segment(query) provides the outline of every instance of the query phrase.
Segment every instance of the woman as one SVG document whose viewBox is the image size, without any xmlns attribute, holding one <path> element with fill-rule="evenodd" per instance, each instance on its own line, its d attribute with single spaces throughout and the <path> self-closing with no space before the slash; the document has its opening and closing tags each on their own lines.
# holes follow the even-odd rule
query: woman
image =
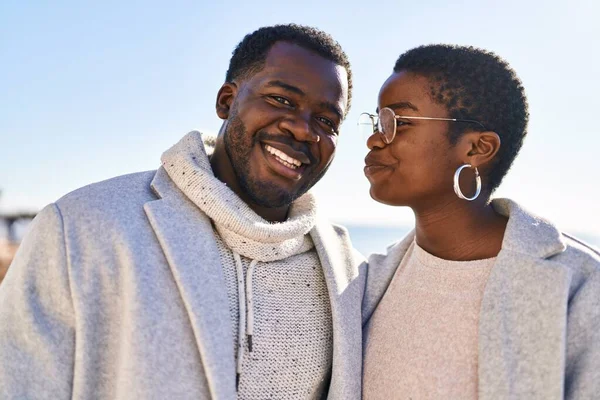
<svg viewBox="0 0 600 400">
<path fill-rule="evenodd" d="M 363 395 L 365 399 L 422 398 L 459 399 L 525 399 L 594 398 L 600 394 L 600 256 L 597 251 L 558 230 L 555 226 L 508 199 L 489 200 L 520 150 L 528 121 L 527 101 L 521 83 L 507 63 L 490 52 L 470 47 L 433 45 L 416 48 L 402 54 L 379 93 L 377 115 L 362 114 L 360 123 L 371 129 L 364 171 L 371 185 L 370 194 L 376 201 L 394 206 L 407 206 L 414 210 L 416 229 L 401 241 L 390 247 L 386 255 L 370 256 L 365 305 L 368 321 L 364 329 Z"/>
</svg>

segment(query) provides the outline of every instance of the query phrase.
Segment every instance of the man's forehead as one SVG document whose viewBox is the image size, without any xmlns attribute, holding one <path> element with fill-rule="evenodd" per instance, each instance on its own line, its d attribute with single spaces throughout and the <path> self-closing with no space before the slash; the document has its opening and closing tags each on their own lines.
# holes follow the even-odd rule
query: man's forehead
<svg viewBox="0 0 600 400">
<path fill-rule="evenodd" d="M 311 50 L 291 42 L 283 41 L 279 41 L 272 45 L 267 54 L 266 59 L 266 64 L 277 63 L 287 60 L 304 59 L 320 59 L 324 61 L 331 62 L 333 61 L 328 60 Z"/>
<path fill-rule="evenodd" d="M 255 74 L 250 80 L 253 84 L 261 87 L 272 86 L 286 86 L 296 88 L 307 96 L 320 98 L 341 103 L 341 107 L 345 109 L 348 98 L 348 76 L 345 68 L 317 55 L 320 60 L 314 62 L 312 52 L 308 59 L 302 55 L 295 56 L 277 57 L 268 58 L 262 70 Z M 275 81 L 279 85 L 272 85 Z"/>
<path fill-rule="evenodd" d="M 275 71 L 280 70 L 292 72 L 296 75 L 300 73 L 309 75 L 313 74 L 321 77 L 326 80 L 331 80 L 335 83 L 345 84 L 347 86 L 348 75 L 346 69 L 342 66 L 320 55 L 313 51 L 292 43 L 286 42 L 277 42 L 270 49 L 265 60 L 264 68 L 270 70 Z M 335 75 L 335 82 L 331 79 Z"/>
<path fill-rule="evenodd" d="M 314 86 L 324 89 L 334 90 L 346 93 L 348 85 L 347 76 L 343 67 L 332 69 L 327 71 L 303 68 L 285 68 L 285 65 L 280 64 L 276 66 L 267 66 L 261 71 L 255 75 L 258 81 L 262 84 L 267 84 L 273 81 L 285 82 L 287 84 L 303 89 Z"/>
</svg>

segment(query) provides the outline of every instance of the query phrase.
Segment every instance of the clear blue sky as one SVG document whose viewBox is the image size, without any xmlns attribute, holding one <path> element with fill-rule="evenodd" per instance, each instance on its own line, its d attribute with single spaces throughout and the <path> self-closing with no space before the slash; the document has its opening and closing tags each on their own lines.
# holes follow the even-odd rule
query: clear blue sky
<svg viewBox="0 0 600 400">
<path fill-rule="evenodd" d="M 333 221 L 405 224 L 413 222 L 411 211 L 379 205 L 368 197 L 368 184 L 362 173 L 365 149 L 355 127 L 359 112 L 374 110 L 378 91 L 400 53 L 416 45 L 441 42 L 480 46 L 498 53 L 512 64 L 523 81 L 529 98 L 531 115 L 530 132 L 522 152 L 497 195 L 514 198 L 569 231 L 600 235 L 599 132 L 600 54 L 598 50 L 600 7 L 596 1 L 493 1 L 365 2 L 307 1 L 291 3 L 254 1 L 241 2 L 121 1 L 86 2 L 66 1 L 6 1 L 0 3 L 0 186 L 3 190 L 0 210 L 37 209 L 77 187 L 125 173 L 157 168 L 161 153 L 192 128 L 216 132 L 221 124 L 214 111 L 215 95 L 223 80 L 232 49 L 245 34 L 263 25 L 292 22 L 316 26 L 332 34 L 343 46 L 352 60 L 355 79 L 353 108 L 342 128 L 337 157 L 327 176 L 314 188 Z"/>
</svg>

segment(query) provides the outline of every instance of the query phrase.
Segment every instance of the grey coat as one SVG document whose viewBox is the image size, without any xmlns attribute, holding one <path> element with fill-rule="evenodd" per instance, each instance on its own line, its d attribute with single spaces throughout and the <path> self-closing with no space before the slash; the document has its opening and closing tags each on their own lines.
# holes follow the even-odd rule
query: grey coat
<svg viewBox="0 0 600 400">
<path fill-rule="evenodd" d="M 529 213 L 513 201 L 501 199 L 493 201 L 493 207 L 509 219 L 501 249 L 485 289 L 481 307 L 479 327 L 479 398 L 483 400 L 498 399 L 600 399 L 600 253 L 563 233 L 550 223 Z M 390 246 L 387 255 L 370 256 L 365 301 L 365 318 L 371 315 L 384 293 L 397 267 L 414 237 L 414 231 L 397 244 Z M 367 322 L 363 339 L 365 344 L 369 339 L 369 326 Z"/>
<path fill-rule="evenodd" d="M 225 281 L 210 219 L 176 188 L 163 169 L 157 171 L 128 175 L 77 190 L 41 211 L 33 222 L 0 289 L 0 399 L 94 399 L 234 399 L 236 395 L 233 343 Z M 328 288 L 333 320 L 333 356 L 329 399 L 360 399 L 361 364 L 361 304 L 364 288 L 364 273 L 359 274 L 360 259 L 352 249 L 346 231 L 321 220 L 310 233 L 322 264 Z"/>
</svg>

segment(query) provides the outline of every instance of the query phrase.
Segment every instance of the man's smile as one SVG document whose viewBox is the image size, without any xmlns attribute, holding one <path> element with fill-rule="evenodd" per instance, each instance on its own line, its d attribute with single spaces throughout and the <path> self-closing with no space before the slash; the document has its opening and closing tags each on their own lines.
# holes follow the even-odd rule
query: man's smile
<svg viewBox="0 0 600 400">
<path fill-rule="evenodd" d="M 302 165 L 302 162 L 298 160 L 275 148 L 269 145 L 265 145 L 265 149 L 271 154 L 274 155 L 277 160 L 286 166 L 292 169 L 296 169 Z"/>
<path fill-rule="evenodd" d="M 263 143 L 262 144 L 263 153 L 267 162 L 271 169 L 277 174 L 291 180 L 296 181 L 300 180 L 308 166 L 311 163 L 309 159 L 304 153 L 296 151 L 286 145 L 278 143 L 269 144 Z"/>
</svg>

